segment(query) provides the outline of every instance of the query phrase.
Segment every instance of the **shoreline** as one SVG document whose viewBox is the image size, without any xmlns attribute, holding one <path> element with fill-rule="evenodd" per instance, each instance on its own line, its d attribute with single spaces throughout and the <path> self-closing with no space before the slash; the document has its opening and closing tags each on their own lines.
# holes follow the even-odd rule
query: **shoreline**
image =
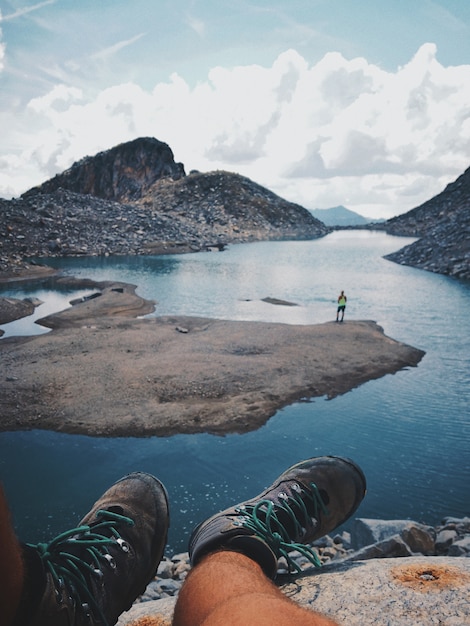
<svg viewBox="0 0 470 626">
<path fill-rule="evenodd" d="M 280 409 L 299 400 L 324 396 L 331 398 L 343 394 L 368 381 L 419 364 L 425 352 L 387 337 L 376 323 L 368 320 L 303 326 L 260 322 L 240 322 L 196 317 L 170 316 L 136 319 L 154 311 L 154 303 L 135 295 L 136 286 L 120 283 L 87 281 L 87 286 L 95 285 L 101 295 L 78 303 L 62 312 L 42 318 L 41 324 L 53 330 L 49 333 L 27 337 L 8 337 L 0 340 L 0 352 L 4 374 L 0 386 L 3 402 L 3 415 L 0 431 L 40 428 L 62 432 L 100 436 L 165 436 L 182 433 L 242 433 L 257 429 Z M 64 278 L 78 286 L 83 286 L 83 280 Z"/>
</svg>

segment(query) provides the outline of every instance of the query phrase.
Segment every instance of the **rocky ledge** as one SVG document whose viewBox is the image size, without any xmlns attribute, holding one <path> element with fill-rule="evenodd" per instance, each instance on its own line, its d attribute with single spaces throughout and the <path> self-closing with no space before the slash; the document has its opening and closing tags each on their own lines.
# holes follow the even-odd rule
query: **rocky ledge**
<svg viewBox="0 0 470 626">
<path fill-rule="evenodd" d="M 280 561 L 277 583 L 286 594 L 299 603 L 349 626 L 368 624 L 403 626 L 430 625 L 462 626 L 470 622 L 470 607 L 467 596 L 470 579 L 470 518 L 446 517 L 439 526 L 433 527 L 408 520 L 381 521 L 361 518 L 354 520 L 350 531 L 344 531 L 332 537 L 327 535 L 312 544 L 318 553 L 324 567 L 316 569 L 299 553 L 291 553 L 300 570 L 300 574 L 288 574 L 284 561 Z M 155 624 L 171 624 L 171 617 L 179 590 L 190 568 L 188 554 L 183 553 L 164 558 L 160 564 L 155 578 L 129 611 L 121 616 L 117 626 L 127 626 L 144 617 L 153 618 Z"/>
</svg>

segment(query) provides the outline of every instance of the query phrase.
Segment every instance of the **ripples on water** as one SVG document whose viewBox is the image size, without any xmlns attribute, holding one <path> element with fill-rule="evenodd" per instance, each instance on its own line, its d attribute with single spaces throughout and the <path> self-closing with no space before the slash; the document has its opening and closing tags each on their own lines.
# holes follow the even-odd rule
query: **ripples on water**
<svg viewBox="0 0 470 626">
<path fill-rule="evenodd" d="M 369 517 L 410 518 L 437 524 L 444 515 L 470 514 L 470 432 L 468 330 L 469 284 L 389 262 L 380 257 L 411 241 L 378 233 L 345 231 L 311 242 L 258 243 L 231 247 L 227 252 L 150 258 L 66 259 L 56 262 L 69 273 L 98 280 L 117 280 L 138 284 L 138 294 L 158 301 L 155 315 L 178 314 L 291 323 L 320 323 L 334 319 L 337 293 L 344 288 L 348 296 L 346 319 L 373 319 L 383 326 L 387 335 L 427 351 L 419 366 L 370 382 L 337 399 L 295 404 L 280 411 L 262 428 L 251 433 L 222 437 L 207 435 L 180 435 L 168 438 L 126 439 L 91 438 L 39 431 L 0 434 L 0 473 L 12 505 L 18 530 L 26 540 L 37 541 L 76 522 L 106 487 L 126 472 L 143 469 L 159 476 L 168 488 L 172 506 L 172 524 L 169 540 L 169 552 L 186 549 L 186 540 L 194 524 L 219 509 L 255 495 L 289 465 L 309 456 L 328 454 L 348 455 L 362 464 L 370 487 L 358 515 Z M 275 306 L 261 301 L 266 295 L 298 303 L 298 307 Z M 18 291 L 10 290 L 7 294 L 23 297 L 32 293 L 22 287 Z"/>
</svg>

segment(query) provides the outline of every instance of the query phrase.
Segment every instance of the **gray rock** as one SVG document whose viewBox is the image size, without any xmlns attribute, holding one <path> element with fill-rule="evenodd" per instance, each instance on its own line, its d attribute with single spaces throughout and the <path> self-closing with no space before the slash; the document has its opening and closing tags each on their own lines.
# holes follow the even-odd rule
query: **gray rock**
<svg viewBox="0 0 470 626">
<path fill-rule="evenodd" d="M 401 531 L 401 536 L 412 552 L 427 555 L 435 554 L 435 534 L 434 530 L 419 524 L 413 524 Z"/>
<path fill-rule="evenodd" d="M 338 534 L 333 537 L 333 543 L 338 545 L 342 545 L 344 549 L 348 550 L 352 548 L 351 537 L 351 533 L 347 532 L 348 531 L 344 531 L 340 534 Z"/>
<path fill-rule="evenodd" d="M 354 522 L 351 534 L 352 546 L 356 549 L 378 542 L 391 537 L 396 534 L 402 535 L 405 530 L 409 531 L 412 527 L 424 532 L 429 532 L 429 527 L 424 526 L 409 520 L 382 520 L 362 518 L 356 518 Z"/>
<path fill-rule="evenodd" d="M 351 626 L 373 625 L 378 626 L 463 626 L 470 623 L 470 605 L 468 601 L 468 590 L 470 582 L 470 559 L 441 557 L 413 557 L 402 559 L 384 559 L 334 564 L 290 579 L 280 587 L 290 598 L 301 605 L 324 614 L 341 623 Z M 175 597 L 135 605 L 120 617 L 117 626 L 127 626 L 134 620 L 144 616 L 158 616 L 170 622 L 176 601 Z"/>
<path fill-rule="evenodd" d="M 435 545 L 437 551 L 442 552 L 450 546 L 454 541 L 458 539 L 458 533 L 454 530 L 441 530 L 437 535 Z"/>
<path fill-rule="evenodd" d="M 412 555 L 412 551 L 399 534 L 393 536 L 373 544 L 367 545 L 355 552 L 347 556 L 346 559 L 352 561 L 396 557 L 404 557 Z"/>
<path fill-rule="evenodd" d="M 174 569 L 174 564 L 169 561 L 165 559 L 161 561 L 158 567 L 157 572 L 157 577 L 164 579 L 168 578 L 172 578 Z"/>
</svg>

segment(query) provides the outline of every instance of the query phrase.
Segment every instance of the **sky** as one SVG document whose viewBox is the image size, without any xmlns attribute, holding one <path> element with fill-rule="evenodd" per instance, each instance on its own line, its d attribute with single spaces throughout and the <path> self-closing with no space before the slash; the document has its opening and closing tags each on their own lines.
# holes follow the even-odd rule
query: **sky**
<svg viewBox="0 0 470 626">
<path fill-rule="evenodd" d="M 141 136 L 151 136 L 168 144 L 187 172 L 223 170 L 240 173 L 285 198 L 310 209 L 342 205 L 369 218 L 385 218 L 404 213 L 439 193 L 470 166 L 470 0 L 189 0 L 0 0 L 0 197 L 11 199 L 69 167 L 77 160 Z"/>
</svg>

